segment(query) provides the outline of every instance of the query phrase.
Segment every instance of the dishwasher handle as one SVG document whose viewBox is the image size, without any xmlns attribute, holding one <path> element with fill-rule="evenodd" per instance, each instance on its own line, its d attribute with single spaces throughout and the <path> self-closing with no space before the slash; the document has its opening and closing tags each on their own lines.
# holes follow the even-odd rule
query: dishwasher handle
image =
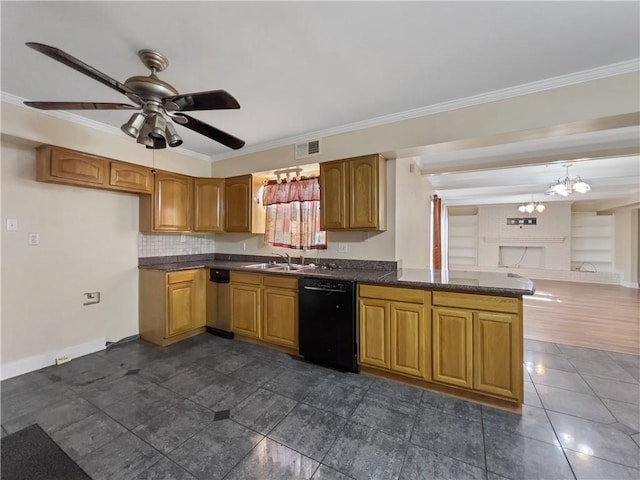
<svg viewBox="0 0 640 480">
<path fill-rule="evenodd" d="M 331 292 L 342 293 L 346 293 L 346 290 L 338 288 L 317 287 L 313 286 L 304 286 L 303 289 L 308 290 L 323 292 Z"/>
</svg>

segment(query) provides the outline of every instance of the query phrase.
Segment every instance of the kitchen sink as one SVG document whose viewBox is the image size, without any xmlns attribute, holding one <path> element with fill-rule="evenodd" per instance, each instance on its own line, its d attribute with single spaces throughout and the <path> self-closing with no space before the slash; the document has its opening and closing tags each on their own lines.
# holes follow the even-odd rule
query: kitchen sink
<svg viewBox="0 0 640 480">
<path fill-rule="evenodd" d="M 282 266 L 286 266 L 286 264 L 282 264 L 262 263 L 258 263 L 256 264 L 244 265 L 243 268 L 247 268 L 254 269 L 264 270 L 282 267 Z"/>
<path fill-rule="evenodd" d="M 276 263 L 277 264 L 269 263 L 257 263 L 243 266 L 243 268 L 254 269 L 259 270 L 282 271 L 289 271 L 294 272 L 306 270 L 316 268 L 313 266 L 307 266 L 298 264 Z"/>
</svg>

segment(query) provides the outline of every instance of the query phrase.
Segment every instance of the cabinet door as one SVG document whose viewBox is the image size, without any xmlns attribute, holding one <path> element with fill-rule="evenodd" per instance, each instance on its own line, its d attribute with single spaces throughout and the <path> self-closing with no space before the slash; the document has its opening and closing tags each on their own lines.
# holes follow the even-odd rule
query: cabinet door
<svg viewBox="0 0 640 480">
<path fill-rule="evenodd" d="M 154 207 L 154 230 L 159 231 L 187 231 L 191 230 L 193 178 L 181 175 L 165 172 L 157 172 L 155 176 Z"/>
<path fill-rule="evenodd" d="M 230 286 L 231 304 L 231 315 L 232 331 L 241 335 L 258 338 L 260 337 L 260 321 L 261 287 L 259 286 L 232 283 Z"/>
<path fill-rule="evenodd" d="M 425 338 L 425 311 L 424 306 L 393 302 L 390 305 L 390 336 L 391 346 L 390 369 L 399 373 L 425 378 L 425 353 L 426 349 Z"/>
<path fill-rule="evenodd" d="M 262 339 L 266 341 L 294 348 L 298 348 L 298 295 L 296 291 L 273 288 L 265 288 L 263 292 L 263 320 Z"/>
<path fill-rule="evenodd" d="M 225 231 L 230 232 L 251 232 L 251 207 L 252 179 L 251 175 L 244 175 L 244 176 L 228 178 L 225 182 Z"/>
<path fill-rule="evenodd" d="M 520 337 L 519 324 L 515 315 L 497 313 L 477 312 L 474 319 L 474 340 L 473 344 L 474 358 L 474 389 L 485 392 L 512 398 L 519 398 L 518 387 L 521 381 L 522 369 L 518 360 L 519 354 L 517 350 Z"/>
<path fill-rule="evenodd" d="M 205 275 L 204 270 L 191 270 L 187 271 L 174 272 L 167 274 L 167 317 L 166 336 L 169 337 L 201 327 L 205 325 Z"/>
<path fill-rule="evenodd" d="M 339 161 L 335 162 L 320 163 L 320 194 L 321 208 L 320 206 L 321 217 L 320 226 L 322 230 L 343 229 L 348 228 L 347 191 L 347 176 L 348 174 L 346 161 Z"/>
<path fill-rule="evenodd" d="M 224 199 L 225 183 L 224 179 L 204 178 L 196 178 L 194 182 L 194 231 L 220 232 L 224 231 Z"/>
<path fill-rule="evenodd" d="M 153 189 L 153 176 L 150 169 L 147 167 L 112 161 L 110 164 L 110 175 L 109 184 L 121 190 L 143 193 L 152 193 Z"/>
<path fill-rule="evenodd" d="M 348 227 L 352 229 L 378 229 L 379 206 L 378 169 L 378 155 L 352 159 L 348 161 L 349 169 L 348 175 L 349 181 L 349 220 Z"/>
<path fill-rule="evenodd" d="M 386 368 L 390 368 L 390 360 L 389 351 L 390 347 L 389 328 L 389 303 L 384 301 L 372 299 L 360 299 L 359 304 L 360 350 L 360 364 Z"/>
<path fill-rule="evenodd" d="M 66 182 L 81 185 L 98 186 L 106 184 L 108 163 L 105 159 L 63 149 L 52 148 L 51 153 L 50 176 Z"/>
<path fill-rule="evenodd" d="M 433 368 L 433 381 L 469 388 L 472 388 L 472 320 L 473 316 L 471 311 L 443 308 L 433 308 L 432 362 Z"/>
</svg>

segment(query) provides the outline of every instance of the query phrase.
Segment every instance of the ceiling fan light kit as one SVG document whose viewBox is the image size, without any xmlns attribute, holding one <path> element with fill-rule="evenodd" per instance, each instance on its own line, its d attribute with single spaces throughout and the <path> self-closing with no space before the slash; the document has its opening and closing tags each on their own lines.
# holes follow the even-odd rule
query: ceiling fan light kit
<svg viewBox="0 0 640 480">
<path fill-rule="evenodd" d="M 560 178 L 554 183 L 550 185 L 544 193 L 547 195 L 560 195 L 565 197 L 574 192 L 583 194 L 589 192 L 591 189 L 590 185 L 587 183 L 579 176 L 573 178 L 569 178 L 568 171 L 572 164 L 566 164 L 562 166 L 566 169 L 566 175 L 564 179 Z"/>
<path fill-rule="evenodd" d="M 142 62 L 152 72 L 147 76 L 131 76 L 123 84 L 59 49 L 35 42 L 27 42 L 27 46 L 127 96 L 137 106 L 119 103 L 91 102 L 42 102 L 26 101 L 24 105 L 45 110 L 142 110 L 133 114 L 127 122 L 120 127 L 123 132 L 148 148 L 155 149 L 180 146 L 183 142 L 174 127 L 172 121 L 202 135 L 233 149 L 240 149 L 245 145 L 244 141 L 225 132 L 180 112 L 227 109 L 239 109 L 240 105 L 234 97 L 224 90 L 218 90 L 181 94 L 171 85 L 159 79 L 156 74 L 166 69 L 169 63 L 165 56 L 153 50 L 139 50 L 138 55 Z"/>
</svg>

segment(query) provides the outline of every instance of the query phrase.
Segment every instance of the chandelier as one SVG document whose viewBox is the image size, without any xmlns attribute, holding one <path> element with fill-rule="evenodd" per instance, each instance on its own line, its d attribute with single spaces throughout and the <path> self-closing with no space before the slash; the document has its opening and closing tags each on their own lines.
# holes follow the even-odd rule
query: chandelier
<svg viewBox="0 0 640 480">
<path fill-rule="evenodd" d="M 566 164 L 562 166 L 566 168 L 566 175 L 564 179 L 559 178 L 556 182 L 550 185 L 544 193 L 547 195 L 556 195 L 567 196 L 572 193 L 576 192 L 584 194 L 591 190 L 590 185 L 583 181 L 580 176 L 575 176 L 574 178 L 570 178 L 568 174 L 568 170 L 571 164 Z"/>
<path fill-rule="evenodd" d="M 535 202 L 531 201 L 531 202 L 521 204 L 518 208 L 519 212 L 524 213 L 533 213 L 534 211 L 540 213 L 544 212 L 546 210 L 546 206 L 540 202 Z"/>
</svg>

